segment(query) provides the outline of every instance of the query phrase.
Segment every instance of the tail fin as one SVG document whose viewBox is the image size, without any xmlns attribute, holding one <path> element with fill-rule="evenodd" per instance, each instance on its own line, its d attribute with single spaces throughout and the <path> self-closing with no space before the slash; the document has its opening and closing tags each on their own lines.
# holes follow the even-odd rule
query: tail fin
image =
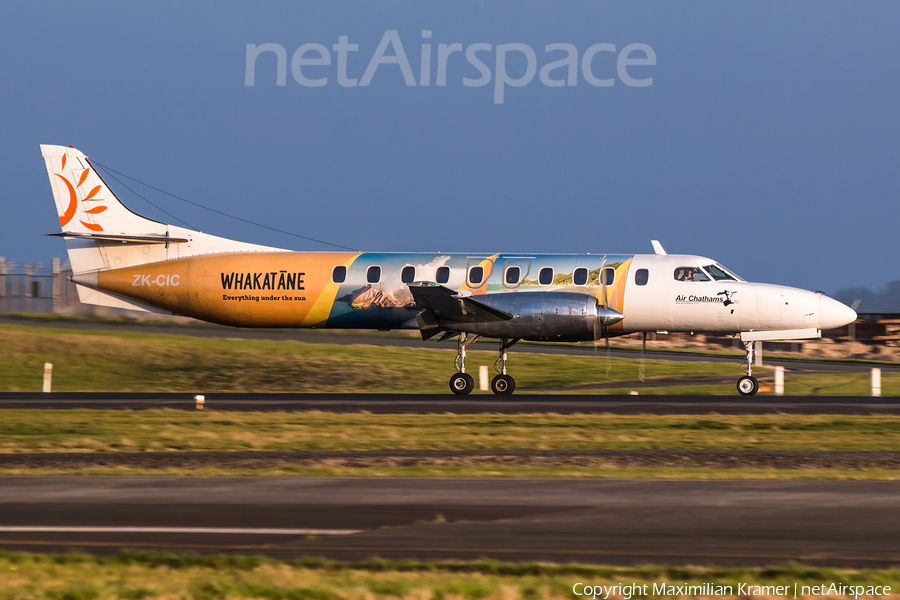
<svg viewBox="0 0 900 600">
<path fill-rule="evenodd" d="M 167 225 L 140 216 L 128 210 L 113 193 L 91 165 L 83 153 L 72 147 L 42 145 L 41 149 L 50 178 L 61 226 L 64 233 L 83 234 L 140 232 L 144 234 L 165 233 Z"/>
<path fill-rule="evenodd" d="M 217 237 L 151 220 L 132 212 L 119 200 L 83 153 L 73 147 L 40 145 L 53 192 L 62 231 L 51 235 L 65 238 L 70 262 L 75 274 L 140 265 L 168 259 L 215 252 L 256 251 L 279 251 L 280 249 L 244 243 Z M 122 304 L 131 302 L 111 297 L 106 293 L 88 289 L 78 285 L 80 302 L 133 309 Z"/>
</svg>

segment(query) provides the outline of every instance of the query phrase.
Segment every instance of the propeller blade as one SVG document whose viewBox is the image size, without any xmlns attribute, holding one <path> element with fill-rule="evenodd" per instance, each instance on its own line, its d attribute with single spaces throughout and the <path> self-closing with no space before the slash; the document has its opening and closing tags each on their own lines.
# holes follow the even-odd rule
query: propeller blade
<svg viewBox="0 0 900 600">
<path fill-rule="evenodd" d="M 641 356 L 639 366 L 639 378 L 641 382 L 645 381 L 645 353 L 647 336 L 646 332 L 642 332 L 642 339 Z"/>
<path fill-rule="evenodd" d="M 599 275 L 601 287 L 601 292 L 602 306 L 607 309 L 608 306 L 607 289 L 604 272 L 607 260 L 605 255 L 601 261 L 601 265 L 599 271 Z"/>
<path fill-rule="evenodd" d="M 594 327 L 595 354 L 598 335 L 604 338 L 606 351 L 606 377 L 608 378 L 611 372 L 611 352 L 608 331 L 608 296 L 605 272 L 607 261 L 607 256 L 604 256 L 601 262 L 598 275 L 599 275 L 601 290 L 601 303 L 604 315 L 601 320 L 599 311 Z"/>
<path fill-rule="evenodd" d="M 606 377 L 608 378 L 611 372 L 612 365 L 611 364 L 611 353 L 609 337 L 607 334 L 605 338 L 606 352 Z"/>
</svg>

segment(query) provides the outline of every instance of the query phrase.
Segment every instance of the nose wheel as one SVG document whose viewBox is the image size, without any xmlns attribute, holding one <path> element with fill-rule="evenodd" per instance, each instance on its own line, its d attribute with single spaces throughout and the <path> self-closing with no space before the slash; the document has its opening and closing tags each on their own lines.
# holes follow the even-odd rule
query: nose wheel
<svg viewBox="0 0 900 600">
<path fill-rule="evenodd" d="M 759 384 L 757 378 L 750 376 L 742 376 L 737 383 L 737 391 L 743 396 L 751 396 L 756 394 L 759 389 Z"/>
<path fill-rule="evenodd" d="M 745 396 L 753 396 L 758 392 L 759 388 L 758 380 L 752 376 L 752 366 L 756 353 L 755 341 L 744 342 L 746 350 L 746 375 L 740 378 L 737 383 L 737 390 L 740 395 Z"/>
</svg>

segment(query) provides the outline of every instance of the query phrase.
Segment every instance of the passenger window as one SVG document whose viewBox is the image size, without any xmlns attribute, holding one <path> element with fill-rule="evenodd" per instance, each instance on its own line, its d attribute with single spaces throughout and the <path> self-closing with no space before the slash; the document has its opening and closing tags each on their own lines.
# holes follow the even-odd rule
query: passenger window
<svg viewBox="0 0 900 600">
<path fill-rule="evenodd" d="M 573 274 L 573 283 L 580 286 L 586 284 L 588 280 L 588 269 L 583 267 L 579 268 L 576 268 Z"/>
<path fill-rule="evenodd" d="M 412 283 L 415 279 L 416 269 L 412 266 L 407 266 L 402 269 L 401 274 L 401 279 L 402 283 Z"/>
<path fill-rule="evenodd" d="M 520 273 L 520 267 L 516 266 L 512 266 L 507 268 L 505 278 L 505 283 L 508 285 L 516 285 L 519 283 Z"/>
<path fill-rule="evenodd" d="M 646 285 L 648 281 L 649 275 L 648 269 L 638 269 L 635 273 L 634 281 L 636 285 L 641 286 Z"/>
<path fill-rule="evenodd" d="M 445 266 L 440 266 L 436 271 L 436 283 L 446 284 L 449 280 L 450 276 L 450 271 L 449 267 Z"/>
<path fill-rule="evenodd" d="M 605 286 L 610 286 L 614 284 L 615 278 L 615 269 L 611 267 L 606 267 L 608 268 L 604 268 L 601 274 L 601 280 Z"/>
<path fill-rule="evenodd" d="M 674 276 L 677 281 L 688 281 L 692 282 L 705 281 L 709 281 L 709 277 L 700 269 L 695 267 L 680 267 L 675 269 Z"/>
<path fill-rule="evenodd" d="M 539 275 L 539 283 L 542 285 L 551 285 L 553 281 L 553 268 L 549 267 L 545 267 L 540 270 Z"/>
<path fill-rule="evenodd" d="M 471 285 L 479 285 L 482 283 L 484 275 L 484 270 L 482 266 L 475 266 L 470 269 L 469 274 L 469 281 Z"/>
<path fill-rule="evenodd" d="M 334 267 L 332 275 L 332 283 L 342 283 L 346 280 L 346 276 L 347 270 L 346 266 L 340 265 Z"/>
<path fill-rule="evenodd" d="M 371 284 L 377 284 L 381 279 L 381 266 L 370 266 L 367 271 L 367 282 Z"/>
</svg>

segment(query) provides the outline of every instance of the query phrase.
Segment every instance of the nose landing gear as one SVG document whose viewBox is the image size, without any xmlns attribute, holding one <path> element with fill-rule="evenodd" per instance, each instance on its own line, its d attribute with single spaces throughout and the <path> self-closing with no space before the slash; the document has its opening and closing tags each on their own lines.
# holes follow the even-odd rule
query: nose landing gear
<svg viewBox="0 0 900 600">
<path fill-rule="evenodd" d="M 747 354 L 745 365 L 747 374 L 739 379 L 737 383 L 737 389 L 740 395 L 745 396 L 751 396 L 756 394 L 759 389 L 759 384 L 757 379 L 752 376 L 752 365 L 754 361 L 756 353 L 756 346 L 754 341 L 744 342 Z"/>
</svg>

